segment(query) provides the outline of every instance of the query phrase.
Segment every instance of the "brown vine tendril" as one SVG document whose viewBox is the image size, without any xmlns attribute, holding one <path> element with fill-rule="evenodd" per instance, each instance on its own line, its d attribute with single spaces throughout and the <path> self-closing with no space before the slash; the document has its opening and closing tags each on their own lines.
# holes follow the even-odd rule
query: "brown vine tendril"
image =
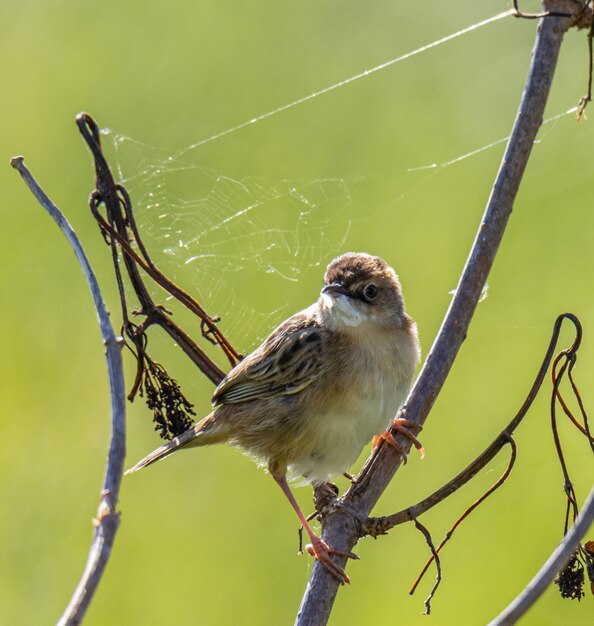
<svg viewBox="0 0 594 626">
<path fill-rule="evenodd" d="M 409 590 L 409 594 L 413 594 L 431 564 L 435 559 L 435 555 L 439 553 L 445 545 L 452 537 L 454 533 L 463 521 L 467 517 L 485 500 L 501 486 L 504 484 L 511 472 L 515 463 L 517 452 L 517 445 L 510 435 L 507 442 L 511 449 L 511 454 L 505 471 L 495 483 L 480 497 L 468 507 L 447 532 L 435 551 L 425 564 Z"/>
<path fill-rule="evenodd" d="M 553 364 L 551 375 L 553 386 L 550 404 L 551 427 L 556 451 L 562 471 L 564 482 L 564 491 L 566 498 L 563 535 L 566 535 L 572 523 L 574 523 L 579 513 L 578 499 L 570 475 L 567 462 L 563 450 L 558 428 L 556 408 L 557 402 L 570 421 L 587 439 L 591 449 L 594 453 L 594 447 L 587 416 L 581 395 L 573 377 L 573 369 L 577 360 L 577 352 L 563 351 L 556 358 Z M 554 582 L 558 586 L 560 594 L 563 598 L 580 600 L 584 595 L 583 587 L 587 573 L 594 593 L 594 556 L 589 548 L 592 542 L 586 542 L 584 546 L 580 544 L 565 567 L 559 572 Z M 582 417 L 583 424 L 576 418 L 563 397 L 559 387 L 566 376 Z"/>
<path fill-rule="evenodd" d="M 429 530 L 415 518 L 413 518 L 413 522 L 418 530 L 423 534 L 431 552 L 431 561 L 435 561 L 436 567 L 436 580 L 429 594 L 424 602 L 425 610 L 424 615 L 430 615 L 431 611 L 431 602 L 441 582 L 442 578 L 441 562 L 439 556 L 439 548 L 436 550 Z M 411 590 L 409 593 L 413 593 Z"/>
</svg>

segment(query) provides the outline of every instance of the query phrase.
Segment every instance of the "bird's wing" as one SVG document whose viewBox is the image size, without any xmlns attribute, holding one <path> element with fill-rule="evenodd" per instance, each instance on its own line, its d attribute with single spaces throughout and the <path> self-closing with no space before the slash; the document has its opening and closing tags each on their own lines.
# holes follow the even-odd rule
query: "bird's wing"
<svg viewBox="0 0 594 626">
<path fill-rule="evenodd" d="M 298 313 L 278 327 L 260 346 L 233 369 L 215 390 L 213 397 L 213 405 L 230 404 L 297 393 L 309 385 L 323 374 L 327 366 L 321 356 L 328 338 L 328 331 L 321 328 L 311 316 L 304 313 Z"/>
</svg>

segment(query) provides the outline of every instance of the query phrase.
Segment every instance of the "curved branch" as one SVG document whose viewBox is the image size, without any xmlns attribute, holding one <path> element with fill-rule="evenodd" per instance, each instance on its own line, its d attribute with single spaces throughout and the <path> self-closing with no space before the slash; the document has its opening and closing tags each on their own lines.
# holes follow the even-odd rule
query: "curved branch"
<svg viewBox="0 0 594 626">
<path fill-rule="evenodd" d="M 111 397 L 111 434 L 104 483 L 95 521 L 95 530 L 85 570 L 67 608 L 58 622 L 59 626 L 74 626 L 80 624 L 92 600 L 108 561 L 119 523 L 119 516 L 116 510 L 125 457 L 125 389 L 121 355 L 122 341 L 115 334 L 95 276 L 84 251 L 74 231 L 60 210 L 48 197 L 33 177 L 23 162 L 23 157 L 14 157 L 10 164 L 19 172 L 35 197 L 54 220 L 69 242 L 84 273 L 91 290 L 104 344 L 105 344 Z"/>
<path fill-rule="evenodd" d="M 575 552 L 590 526 L 594 521 L 594 487 L 590 492 L 581 512 L 577 518 L 575 523 L 540 570 L 523 591 L 503 612 L 488 624 L 488 626 L 509 626 L 516 623 L 519 618 L 534 604 L 554 579 L 556 575 L 568 562 L 571 556 Z"/>
<path fill-rule="evenodd" d="M 440 330 L 405 406 L 406 419 L 423 424 L 444 383 L 467 332 L 468 328 L 504 233 L 507 222 L 542 119 L 553 77 L 564 32 L 573 24 L 570 18 L 549 17 L 539 22 L 529 75 L 510 137 L 486 209 L 456 291 Z M 401 464 L 401 457 L 394 448 L 382 442 L 367 461 L 355 483 L 343 498 L 343 502 L 357 515 L 363 518 L 367 517 Z M 299 626 L 326 625 L 338 588 L 338 582 L 316 561 L 295 622 Z M 358 538 L 355 524 L 345 524 L 344 515 L 339 513 L 341 507 L 335 507 L 335 512 L 326 516 L 322 537 L 328 544 L 341 551 L 351 552 Z M 543 2 L 545 10 L 567 9 L 568 1 Z M 410 441 L 394 432 L 400 444 L 407 451 L 410 447 Z M 337 563 L 346 566 L 346 559 L 337 557 Z M 576 0 L 573 4 L 578 10 L 582 7 Z"/>
</svg>

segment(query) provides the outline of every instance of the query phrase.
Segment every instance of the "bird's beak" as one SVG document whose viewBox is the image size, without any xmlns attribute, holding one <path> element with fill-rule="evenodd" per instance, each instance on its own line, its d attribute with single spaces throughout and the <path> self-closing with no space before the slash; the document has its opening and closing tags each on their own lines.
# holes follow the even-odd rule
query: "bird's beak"
<svg viewBox="0 0 594 626">
<path fill-rule="evenodd" d="M 345 295 L 349 296 L 350 295 L 347 289 L 346 289 L 341 285 L 337 283 L 333 283 L 325 286 L 320 293 L 328 295 L 332 297 L 335 297 L 339 295 Z"/>
</svg>

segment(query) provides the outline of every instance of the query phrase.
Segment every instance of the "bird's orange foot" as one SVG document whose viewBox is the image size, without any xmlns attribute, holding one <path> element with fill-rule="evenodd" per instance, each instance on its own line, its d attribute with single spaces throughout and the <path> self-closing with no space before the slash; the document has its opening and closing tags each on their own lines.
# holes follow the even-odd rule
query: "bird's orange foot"
<svg viewBox="0 0 594 626">
<path fill-rule="evenodd" d="M 412 441 L 413 444 L 420 453 L 422 460 L 425 456 L 425 450 L 423 446 L 411 429 L 414 429 L 417 433 L 423 428 L 419 424 L 403 418 L 396 418 L 390 427 L 402 434 Z M 385 440 L 389 444 L 393 446 L 399 452 L 403 459 L 404 463 L 406 463 L 407 456 L 402 446 L 396 440 L 393 434 L 389 430 L 373 438 L 373 447 L 377 446 L 381 440 Z"/>
<path fill-rule="evenodd" d="M 333 561 L 330 557 L 331 554 L 357 560 L 360 558 L 352 552 L 344 552 L 332 549 L 328 544 L 318 537 L 311 536 L 312 543 L 305 546 L 306 551 L 317 560 L 342 584 L 349 584 L 350 580 L 343 568 Z"/>
</svg>

